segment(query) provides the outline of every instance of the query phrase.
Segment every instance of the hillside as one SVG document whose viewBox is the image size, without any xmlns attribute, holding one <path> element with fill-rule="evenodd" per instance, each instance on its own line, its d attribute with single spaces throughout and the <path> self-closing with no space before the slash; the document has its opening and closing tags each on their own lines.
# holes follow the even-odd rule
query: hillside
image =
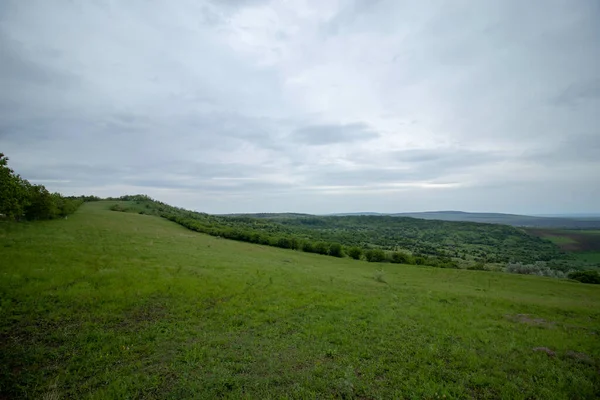
<svg viewBox="0 0 600 400">
<path fill-rule="evenodd" d="M 479 213 L 456 211 L 433 211 L 429 212 L 419 212 L 380 214 L 378 213 L 359 213 L 333 214 L 339 216 L 362 215 L 377 215 L 386 216 L 407 217 L 430 220 L 451 221 L 502 224 L 520 227 L 559 228 L 570 229 L 593 229 L 600 228 L 600 217 L 564 217 L 534 216 L 498 213 Z"/>
<path fill-rule="evenodd" d="M 600 393 L 600 341 L 600 293 L 598 286 L 540 277 L 356 261 L 227 240 L 190 231 L 170 221 L 153 216 L 108 211 L 112 202 L 87 203 L 67 219 L 20 223 L 0 222 L 0 295 L 0 398 L 175 398 L 481 398 L 596 398 Z"/>
<path fill-rule="evenodd" d="M 351 248 L 358 248 L 364 253 L 374 249 L 385 251 L 384 258 L 392 259 L 393 253 L 401 253 L 402 262 L 454 268 L 466 268 L 481 264 L 488 264 L 492 267 L 500 267 L 509 262 L 531 263 L 540 262 L 549 262 L 551 268 L 565 270 L 582 267 L 579 263 L 571 258 L 552 242 L 530 234 L 521 229 L 505 225 L 467 222 L 428 220 L 405 217 L 361 215 L 357 216 L 322 216 L 295 214 L 256 214 L 229 216 L 212 215 L 176 208 L 142 195 L 123 196 L 113 210 L 155 215 L 169 219 L 195 231 L 237 240 L 326 254 L 331 245 L 343 246 L 338 256 L 349 252 Z"/>
</svg>

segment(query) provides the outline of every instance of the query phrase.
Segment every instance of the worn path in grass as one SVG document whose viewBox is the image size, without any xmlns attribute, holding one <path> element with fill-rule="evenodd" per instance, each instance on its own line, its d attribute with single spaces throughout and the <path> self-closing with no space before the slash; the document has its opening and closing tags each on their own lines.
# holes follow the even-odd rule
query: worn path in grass
<svg viewBox="0 0 600 400">
<path fill-rule="evenodd" d="M 22 224 L 0 224 L 0 398 L 269 398 L 540 398 L 592 398 L 600 396 L 600 287 L 531 276 L 386 264 L 372 264 L 229 241 L 191 232 L 173 223 L 156 217 L 107 211 L 110 203 L 87 203 L 70 219 Z"/>
</svg>

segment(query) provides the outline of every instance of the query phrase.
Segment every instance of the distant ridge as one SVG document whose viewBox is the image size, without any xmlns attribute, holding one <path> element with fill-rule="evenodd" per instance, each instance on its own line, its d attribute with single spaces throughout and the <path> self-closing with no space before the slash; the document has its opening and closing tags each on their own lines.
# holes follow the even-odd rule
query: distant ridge
<svg viewBox="0 0 600 400">
<path fill-rule="evenodd" d="M 336 216 L 352 216 L 363 215 L 370 216 L 375 215 L 386 216 L 407 217 L 432 220 L 471 222 L 502 224 L 521 227 L 556 228 L 579 229 L 600 229 L 600 217 L 559 217 L 533 216 L 513 214 L 495 213 L 481 213 L 447 210 L 449 211 L 429 211 L 425 212 L 391 213 L 361 212 L 351 213 L 343 213 L 329 214 Z"/>
</svg>

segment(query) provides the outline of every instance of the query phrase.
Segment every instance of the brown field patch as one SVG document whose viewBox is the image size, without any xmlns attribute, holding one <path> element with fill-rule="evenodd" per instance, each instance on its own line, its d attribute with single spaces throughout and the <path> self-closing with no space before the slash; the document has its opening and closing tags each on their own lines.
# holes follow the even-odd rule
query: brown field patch
<svg viewBox="0 0 600 400">
<path fill-rule="evenodd" d="M 600 251 L 600 231 L 563 230 L 555 229 L 530 229 L 525 230 L 530 234 L 552 241 L 559 246 L 562 250 L 574 252 L 595 251 Z"/>
</svg>

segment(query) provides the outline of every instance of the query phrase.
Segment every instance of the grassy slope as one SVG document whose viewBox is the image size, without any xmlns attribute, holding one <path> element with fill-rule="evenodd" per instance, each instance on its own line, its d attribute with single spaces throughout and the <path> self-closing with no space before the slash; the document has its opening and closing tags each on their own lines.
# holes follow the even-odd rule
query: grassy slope
<svg viewBox="0 0 600 400">
<path fill-rule="evenodd" d="M 383 266 L 229 241 L 195 233 L 157 217 L 106 211 L 108 202 L 86 204 L 68 219 L 17 225 L 0 224 L 0 397 L 32 398 L 69 396 L 77 398 L 184 398 L 188 397 L 273 398 L 355 397 L 360 398 L 544 398 L 591 398 L 600 395 L 600 310 L 600 287 L 530 276 L 383 264 L 385 284 L 373 278 Z M 531 350 L 536 347 L 547 347 L 557 353 L 553 356 Z"/>
<path fill-rule="evenodd" d="M 250 214 L 256 217 L 223 217 L 194 212 L 176 208 L 141 195 L 122 196 L 127 199 L 116 204 L 119 211 L 161 216 L 198 232 L 256 243 L 269 243 L 280 248 L 289 245 L 277 246 L 279 239 L 284 238 L 309 241 L 313 243 L 321 241 L 328 243 L 337 242 L 347 247 L 356 246 L 364 248 L 379 247 L 389 251 L 402 250 L 417 255 L 431 257 L 424 264 L 435 266 L 456 263 L 466 267 L 482 262 L 497 267 L 507 262 L 532 263 L 538 261 L 553 261 L 551 267 L 560 264 L 568 258 L 557 245 L 529 234 L 520 229 L 504 225 L 467 222 L 436 221 L 388 216 L 310 216 L 300 217 L 295 214 Z"/>
</svg>

